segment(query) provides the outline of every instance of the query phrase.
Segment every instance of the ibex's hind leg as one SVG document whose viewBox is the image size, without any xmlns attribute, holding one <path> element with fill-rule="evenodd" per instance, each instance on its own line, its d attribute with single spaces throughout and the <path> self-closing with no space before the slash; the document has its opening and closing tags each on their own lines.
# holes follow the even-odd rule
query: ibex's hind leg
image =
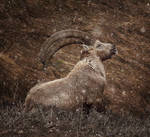
<svg viewBox="0 0 150 137">
<path fill-rule="evenodd" d="M 30 99 L 28 99 L 25 101 L 25 105 L 24 112 L 26 113 L 32 111 L 30 112 L 35 112 L 37 108 L 35 103 L 33 103 L 35 102 Z"/>
<path fill-rule="evenodd" d="M 28 112 L 31 111 L 32 107 L 33 109 L 33 106 L 30 99 L 28 99 L 27 101 L 26 99 L 24 106 L 25 106 L 24 111 L 24 112 Z"/>
</svg>

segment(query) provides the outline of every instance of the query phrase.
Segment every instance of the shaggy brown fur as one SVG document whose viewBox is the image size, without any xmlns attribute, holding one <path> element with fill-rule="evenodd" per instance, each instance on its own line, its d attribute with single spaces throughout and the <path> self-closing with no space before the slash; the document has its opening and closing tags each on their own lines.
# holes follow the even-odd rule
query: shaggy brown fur
<svg viewBox="0 0 150 137">
<path fill-rule="evenodd" d="M 50 106 L 59 108 L 64 109 L 71 109 L 76 108 L 84 103 L 88 104 L 92 104 L 95 105 L 101 101 L 102 96 L 106 82 L 106 79 L 104 67 L 102 63 L 102 61 L 107 60 L 105 59 L 111 58 L 112 55 L 116 53 L 116 49 L 115 46 L 109 43 L 103 43 L 97 40 L 93 46 L 91 46 L 83 45 L 84 49 L 82 52 L 81 59 L 75 66 L 71 72 L 64 78 L 44 83 L 37 85 L 30 90 L 26 98 L 25 103 L 25 111 L 28 111 L 32 109 L 35 105 L 39 104 L 43 106 Z"/>
</svg>

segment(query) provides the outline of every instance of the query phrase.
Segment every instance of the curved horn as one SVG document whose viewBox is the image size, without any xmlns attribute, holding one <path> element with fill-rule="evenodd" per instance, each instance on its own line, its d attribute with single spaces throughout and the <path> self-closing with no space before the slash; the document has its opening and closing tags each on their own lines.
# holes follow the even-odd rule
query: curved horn
<svg viewBox="0 0 150 137">
<path fill-rule="evenodd" d="M 85 32 L 77 30 L 69 29 L 67 30 L 63 30 L 55 33 L 43 43 L 42 47 L 40 51 L 39 57 L 42 63 L 44 64 L 48 63 L 48 60 L 60 49 L 65 46 L 73 44 L 82 44 L 91 45 L 93 41 L 92 36 L 88 34 Z"/>
</svg>

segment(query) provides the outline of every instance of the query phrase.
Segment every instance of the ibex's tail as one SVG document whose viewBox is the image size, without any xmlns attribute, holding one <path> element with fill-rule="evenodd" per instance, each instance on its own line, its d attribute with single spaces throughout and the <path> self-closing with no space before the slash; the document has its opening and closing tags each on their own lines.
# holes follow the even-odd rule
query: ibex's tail
<svg viewBox="0 0 150 137">
<path fill-rule="evenodd" d="M 83 44 L 83 43 L 87 45 L 91 45 L 91 44 L 93 40 L 92 41 L 92 36 L 91 36 L 85 32 L 77 30 L 69 29 L 67 30 L 63 30 L 55 33 L 43 43 L 39 56 L 39 57 L 43 64 L 47 64 L 49 59 L 61 48 L 68 45 L 75 44 Z"/>
</svg>

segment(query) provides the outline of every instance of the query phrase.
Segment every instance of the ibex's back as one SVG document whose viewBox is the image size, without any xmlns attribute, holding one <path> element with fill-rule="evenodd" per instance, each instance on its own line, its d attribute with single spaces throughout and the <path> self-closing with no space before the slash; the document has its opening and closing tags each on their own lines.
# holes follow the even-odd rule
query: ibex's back
<svg viewBox="0 0 150 137">
<path fill-rule="evenodd" d="M 95 42 L 92 46 L 87 44 L 91 44 L 93 40 L 91 41 L 89 36 L 85 33 L 81 31 L 71 30 L 66 30 L 64 31 L 58 32 L 55 34 L 46 42 L 44 44 L 45 47 L 41 49 L 41 51 L 40 56 L 43 63 L 45 64 L 56 51 L 66 45 L 76 43 L 82 43 L 86 42 L 87 46 L 83 44 L 83 48 L 81 55 L 81 59 L 75 66 L 71 72 L 64 78 L 44 83 L 37 85 L 30 90 L 26 98 L 25 103 L 25 110 L 27 111 L 31 109 L 35 105 L 40 104 L 43 106 L 53 106 L 64 109 L 71 109 L 83 104 L 83 103 L 92 104 L 96 104 L 100 102 L 103 92 L 106 81 L 105 71 L 102 62 L 103 61 L 109 58 L 114 54 L 116 53 L 116 49 L 114 45 L 107 43 L 103 43 L 97 40 Z M 48 55 L 49 52 L 49 56 L 44 56 L 46 55 L 44 54 Z"/>
</svg>

